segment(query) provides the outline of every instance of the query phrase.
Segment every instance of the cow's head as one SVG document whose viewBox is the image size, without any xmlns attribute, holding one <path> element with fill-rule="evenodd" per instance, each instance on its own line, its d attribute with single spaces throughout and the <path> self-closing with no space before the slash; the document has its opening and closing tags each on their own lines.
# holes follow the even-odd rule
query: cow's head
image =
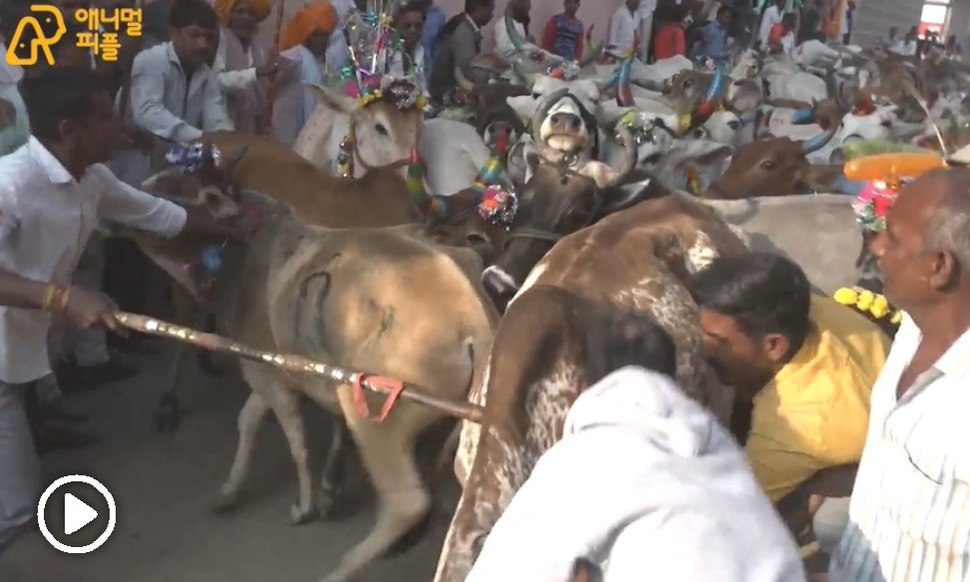
<svg viewBox="0 0 970 582">
<path fill-rule="evenodd" d="M 706 126 L 712 122 L 713 118 L 705 126 L 697 127 L 686 136 L 680 137 L 659 120 L 650 120 L 649 115 L 630 111 L 617 122 L 631 131 L 638 148 L 638 169 L 652 175 L 661 183 L 671 188 L 690 191 L 698 195 L 721 173 L 732 152 L 731 146 L 713 139 Z M 602 159 L 608 163 L 620 164 L 623 154 L 622 146 L 612 141 L 604 145 Z M 726 123 L 737 118 L 732 112 L 722 112 L 732 117 L 723 119 Z M 725 125 L 725 131 L 735 131 L 731 125 Z"/>
<path fill-rule="evenodd" d="M 599 147 L 598 125 L 594 117 L 585 106 L 565 88 L 545 96 L 540 102 L 532 120 L 532 131 L 533 137 L 550 148 L 568 156 L 583 155 L 594 158 L 598 157 Z"/>
<path fill-rule="evenodd" d="M 410 152 L 417 144 L 423 124 L 424 114 L 421 105 L 420 92 L 407 80 L 384 81 L 384 87 L 356 98 L 330 88 L 310 85 L 309 89 L 318 99 L 321 107 L 333 115 L 346 115 L 350 117 L 349 137 L 353 148 L 356 175 L 361 175 L 371 168 L 394 165 L 403 167 L 409 158 Z M 323 142 L 317 147 L 328 147 Z M 330 136 L 321 136 L 322 140 Z"/>
<path fill-rule="evenodd" d="M 503 174 L 508 151 L 508 133 L 500 132 L 496 140 L 491 143 L 491 153 L 485 164 L 480 170 L 473 185 L 449 196 L 432 196 L 427 193 L 424 182 L 425 167 L 416 148 L 412 155 L 412 159 L 408 169 L 407 183 L 409 192 L 416 205 L 426 213 L 425 234 L 437 242 L 451 246 L 466 246 L 477 252 L 485 264 L 491 263 L 504 243 L 504 238 L 517 210 L 518 202 L 514 188 Z"/>
<path fill-rule="evenodd" d="M 824 128 L 819 134 L 806 141 L 795 141 L 785 137 L 779 138 L 771 135 L 770 128 L 771 111 L 764 107 L 760 112 L 756 123 L 756 135 L 759 139 L 736 149 L 729 166 L 723 175 L 710 186 L 703 196 L 714 199 L 737 199 L 758 196 L 776 196 L 803 193 L 811 190 L 815 185 L 811 177 L 812 168 L 806 156 L 824 147 L 838 131 L 839 125 L 831 118 L 838 115 L 829 100 L 817 103 L 813 111 L 807 113 L 801 122 L 816 122 Z"/>
<path fill-rule="evenodd" d="M 207 146 L 183 149 L 174 167 L 166 169 L 147 179 L 141 186 L 143 190 L 187 208 L 203 208 L 214 218 L 229 225 L 252 212 L 263 215 L 287 213 L 289 209 L 258 193 L 238 189 L 233 185 L 232 172 L 246 154 L 246 147 L 234 152 L 227 152 L 229 159 L 219 155 L 215 147 Z M 124 231 L 167 273 L 195 297 L 201 299 L 217 278 L 221 278 L 227 253 L 232 252 L 235 247 L 216 237 L 196 235 L 183 237 L 173 240 L 164 240 L 137 232 Z"/>
<path fill-rule="evenodd" d="M 494 264 L 484 272 L 483 281 L 487 290 L 499 306 L 503 307 L 521 286 L 530 270 L 560 238 L 590 225 L 603 216 L 630 206 L 649 196 L 653 179 L 646 176 L 639 182 L 629 183 L 637 162 L 637 144 L 629 130 L 620 126 L 618 133 L 625 149 L 622 162 L 615 168 L 598 161 L 587 160 L 578 162 L 567 158 L 556 159 L 540 146 L 537 166 L 522 192 L 522 196 L 504 248 Z M 512 160 L 522 155 L 523 148 L 518 143 L 509 156 Z"/>
</svg>

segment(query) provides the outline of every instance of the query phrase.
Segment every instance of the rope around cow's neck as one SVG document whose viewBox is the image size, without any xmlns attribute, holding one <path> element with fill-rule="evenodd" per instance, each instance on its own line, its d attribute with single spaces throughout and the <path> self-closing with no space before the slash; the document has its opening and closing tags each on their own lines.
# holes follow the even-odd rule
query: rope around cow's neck
<svg viewBox="0 0 970 582">
<path fill-rule="evenodd" d="M 240 358 L 269 365 L 290 373 L 315 376 L 353 387 L 355 406 L 361 416 L 377 422 L 384 421 L 399 397 L 434 408 L 452 416 L 481 424 L 484 411 L 482 407 L 466 401 L 455 401 L 442 398 L 422 388 L 391 378 L 354 371 L 314 361 L 299 355 L 261 351 L 235 342 L 225 337 L 179 326 L 147 316 L 119 311 L 115 313 L 115 318 L 122 326 L 140 332 L 173 339 L 209 350 L 233 355 Z M 378 416 L 371 415 L 364 396 L 364 389 L 388 396 Z"/>
</svg>

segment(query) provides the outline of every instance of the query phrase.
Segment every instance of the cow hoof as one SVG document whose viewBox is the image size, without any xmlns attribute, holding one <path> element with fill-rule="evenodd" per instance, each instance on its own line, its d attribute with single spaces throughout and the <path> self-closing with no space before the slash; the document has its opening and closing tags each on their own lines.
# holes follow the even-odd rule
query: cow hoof
<svg viewBox="0 0 970 582">
<path fill-rule="evenodd" d="M 290 513 L 289 518 L 287 521 L 289 524 L 294 526 L 301 525 L 314 521 L 319 517 L 317 510 L 313 507 L 306 509 L 301 508 L 298 504 L 293 504 L 290 508 Z"/>
<path fill-rule="evenodd" d="M 219 494 L 214 501 L 211 507 L 212 512 L 216 514 L 224 514 L 230 511 L 239 505 L 241 494 L 237 491 Z"/>
<path fill-rule="evenodd" d="M 316 497 L 315 503 L 318 514 L 321 518 L 326 519 L 331 517 L 337 500 L 339 496 L 339 491 L 323 487 L 321 487 Z"/>
</svg>

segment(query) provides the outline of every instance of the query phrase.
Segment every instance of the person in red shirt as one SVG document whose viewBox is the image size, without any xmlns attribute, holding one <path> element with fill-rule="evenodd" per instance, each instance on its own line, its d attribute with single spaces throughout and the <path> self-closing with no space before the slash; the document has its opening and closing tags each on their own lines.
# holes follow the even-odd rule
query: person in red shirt
<svg viewBox="0 0 970 582">
<path fill-rule="evenodd" d="M 772 26 L 769 33 L 768 42 L 769 51 L 791 53 L 794 47 L 794 30 L 798 19 L 794 13 L 786 13 L 782 21 Z"/>
<path fill-rule="evenodd" d="M 679 55 L 686 55 L 686 50 L 685 31 L 680 21 L 668 21 L 661 25 L 654 37 L 653 44 L 653 50 L 654 60 L 657 61 Z"/>
<path fill-rule="evenodd" d="M 579 60 L 583 53 L 584 35 L 584 24 L 575 16 L 580 4 L 580 0 L 564 0 L 564 12 L 551 18 L 546 26 L 542 40 L 542 49 L 568 60 Z"/>
</svg>

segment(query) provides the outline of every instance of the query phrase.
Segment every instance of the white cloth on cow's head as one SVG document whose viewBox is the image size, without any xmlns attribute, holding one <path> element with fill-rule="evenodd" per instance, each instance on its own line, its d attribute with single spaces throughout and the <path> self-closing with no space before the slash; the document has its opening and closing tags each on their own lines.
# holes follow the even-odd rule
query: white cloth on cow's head
<svg viewBox="0 0 970 582">
<path fill-rule="evenodd" d="M 684 395 L 669 377 L 633 367 L 618 370 L 582 394 L 567 415 L 563 439 L 543 455 L 490 534 L 467 581 L 526 580 L 533 582 L 570 582 L 574 561 L 581 556 L 602 567 L 607 582 L 629 582 L 653 579 L 668 582 L 710 580 L 721 582 L 803 582 L 805 577 L 796 545 L 755 481 L 740 449 L 712 414 Z"/>
</svg>

